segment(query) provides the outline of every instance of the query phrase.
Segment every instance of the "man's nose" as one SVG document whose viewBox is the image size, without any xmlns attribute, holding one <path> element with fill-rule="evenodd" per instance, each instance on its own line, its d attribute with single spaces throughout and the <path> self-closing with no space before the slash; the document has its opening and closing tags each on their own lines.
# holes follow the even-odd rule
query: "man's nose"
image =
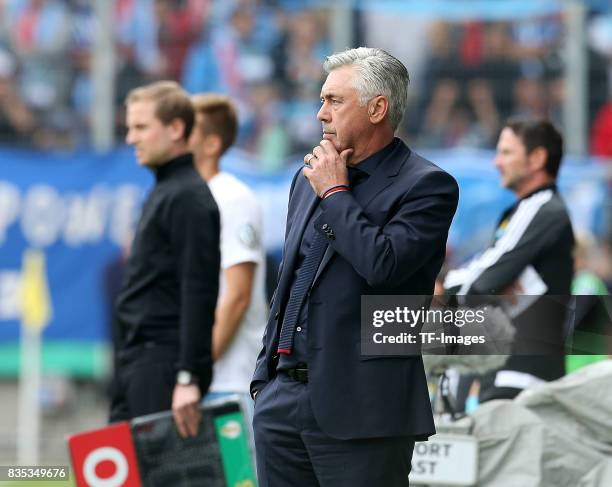
<svg viewBox="0 0 612 487">
<path fill-rule="evenodd" d="M 317 119 L 322 122 L 329 122 L 330 120 L 329 116 L 329 112 L 327 108 L 325 103 L 324 103 L 319 110 L 317 114 Z"/>
<path fill-rule="evenodd" d="M 502 165 L 502 160 L 501 156 L 497 155 L 494 159 L 494 165 L 497 169 L 501 169 Z"/>
</svg>

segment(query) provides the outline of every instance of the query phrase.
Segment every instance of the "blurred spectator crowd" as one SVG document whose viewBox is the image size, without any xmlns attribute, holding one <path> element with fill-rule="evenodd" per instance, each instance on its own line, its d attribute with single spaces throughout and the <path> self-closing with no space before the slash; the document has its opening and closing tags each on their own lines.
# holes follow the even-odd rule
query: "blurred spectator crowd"
<svg viewBox="0 0 612 487">
<path fill-rule="evenodd" d="M 417 116 L 407 118 L 407 132 L 412 135 L 416 145 L 423 147 L 444 148 L 459 146 L 490 148 L 494 146 L 502 123 L 510 116 L 535 117 L 546 117 L 563 127 L 563 107 L 566 94 L 564 66 L 564 50 L 565 35 L 562 14 L 553 16 L 527 19 L 513 22 L 484 22 L 474 21 L 463 23 L 436 22 L 430 27 L 428 39 L 429 53 L 419 85 L 423 88 L 414 104 Z M 588 68 L 586 79 L 588 96 L 587 117 L 590 129 L 591 154 L 612 157 L 612 15 L 592 14 L 589 21 Z"/>
<path fill-rule="evenodd" d="M 331 50 L 328 10 L 309 6 L 311 2 L 268 0 L 112 0 L 116 75 L 115 95 L 117 139 L 123 136 L 123 100 L 129 89 L 156 79 L 175 79 L 191 92 L 222 91 L 233 97 L 239 106 L 241 125 L 238 146 L 255 156 L 264 171 L 281 167 L 290 155 L 308 151 L 321 132 L 315 117 L 323 74 L 320 63 Z M 408 142 L 423 148 L 450 148 L 460 146 L 493 148 L 502 122 L 510 115 L 547 116 L 562 126 L 562 111 L 565 94 L 563 54 L 564 24 L 560 15 L 509 21 L 429 22 L 428 34 L 421 48 L 427 51 L 423 68 L 414 73 L 410 113 L 401 129 Z M 0 143 L 45 149 L 70 148 L 89 144 L 91 119 L 97 111 L 92 86 L 92 60 L 98 20 L 91 0 L 0 0 Z M 588 116 L 591 154 L 612 156 L 612 11 L 590 13 L 588 23 Z M 398 33 L 390 28 L 387 45 L 380 46 L 393 52 Z M 356 44 L 363 43 L 363 23 L 358 23 Z M 363 10 L 354 16 L 358 20 L 369 14 Z M 403 59 L 410 68 L 412 60 Z"/>
<path fill-rule="evenodd" d="M 229 94 L 239 106 L 241 123 L 239 146 L 256 155 L 272 169 L 283 163 L 287 155 L 311 145 L 321 131 L 315 118 L 322 75 L 321 62 L 330 50 L 326 32 L 327 24 L 320 11 L 294 8 L 290 2 L 283 8 L 275 2 L 255 0 L 215 1 L 209 0 L 116 0 L 113 5 L 116 73 L 115 97 L 117 137 L 123 136 L 123 101 L 128 91 L 134 87 L 158 79 L 175 79 L 192 92 L 219 91 Z M 0 0 L 0 142 L 44 149 L 70 147 L 87 144 L 96 104 L 92 87 L 92 60 L 98 19 L 91 0 Z"/>
</svg>

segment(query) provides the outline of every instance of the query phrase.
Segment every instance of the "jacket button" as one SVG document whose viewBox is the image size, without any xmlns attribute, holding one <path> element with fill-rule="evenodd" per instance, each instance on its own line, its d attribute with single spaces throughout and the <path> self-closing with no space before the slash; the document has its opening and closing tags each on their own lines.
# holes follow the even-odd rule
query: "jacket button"
<svg viewBox="0 0 612 487">
<path fill-rule="evenodd" d="M 329 225 L 325 223 L 326 224 L 323 224 L 321 228 L 325 231 L 326 230 L 329 228 Z"/>
<path fill-rule="evenodd" d="M 280 315 L 280 311 L 277 311 L 274 316 L 275 319 L 278 319 Z"/>
</svg>

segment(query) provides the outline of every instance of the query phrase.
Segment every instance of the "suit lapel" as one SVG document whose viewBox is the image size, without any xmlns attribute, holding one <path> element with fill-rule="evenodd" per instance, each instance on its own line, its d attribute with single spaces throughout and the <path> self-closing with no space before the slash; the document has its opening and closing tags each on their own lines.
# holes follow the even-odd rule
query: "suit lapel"
<svg viewBox="0 0 612 487">
<path fill-rule="evenodd" d="M 391 154 L 379 164 L 375 172 L 363 183 L 351 191 L 355 199 L 361 208 L 365 210 L 372 199 L 382 191 L 393 183 L 400 170 L 411 154 L 410 150 L 402 141 Z M 335 253 L 331 245 L 329 245 L 316 272 L 311 288 L 315 285 L 320 275 L 328 264 Z"/>
</svg>

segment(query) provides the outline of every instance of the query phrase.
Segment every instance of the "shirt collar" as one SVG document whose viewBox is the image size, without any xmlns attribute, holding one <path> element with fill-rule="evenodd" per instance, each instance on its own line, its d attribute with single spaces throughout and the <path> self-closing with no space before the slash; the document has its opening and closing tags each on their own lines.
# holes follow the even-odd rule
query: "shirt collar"
<svg viewBox="0 0 612 487">
<path fill-rule="evenodd" d="M 369 176 L 373 174 L 376 169 L 391 153 L 399 142 L 399 138 L 394 138 L 389 144 L 377 152 L 371 155 L 357 164 L 355 168 L 369 175 Z"/>
<path fill-rule="evenodd" d="M 551 189 L 555 192 L 557 192 L 557 188 L 556 183 L 551 183 L 544 185 L 532 191 L 518 200 L 519 202 L 528 198 L 532 196 L 536 193 L 546 190 Z"/>
<path fill-rule="evenodd" d="M 556 183 L 550 183 L 539 187 L 536 189 L 519 199 L 513 204 L 507 208 L 502 214 L 499 221 L 500 223 L 516 210 L 522 201 L 530 197 L 539 192 L 550 189 L 554 192 L 558 191 Z"/>
<path fill-rule="evenodd" d="M 158 182 L 168 178 L 173 174 L 188 166 L 193 167 L 193 159 L 191 153 L 185 153 L 174 158 L 170 160 L 164 164 L 155 168 L 154 171 L 156 179 Z"/>
</svg>

